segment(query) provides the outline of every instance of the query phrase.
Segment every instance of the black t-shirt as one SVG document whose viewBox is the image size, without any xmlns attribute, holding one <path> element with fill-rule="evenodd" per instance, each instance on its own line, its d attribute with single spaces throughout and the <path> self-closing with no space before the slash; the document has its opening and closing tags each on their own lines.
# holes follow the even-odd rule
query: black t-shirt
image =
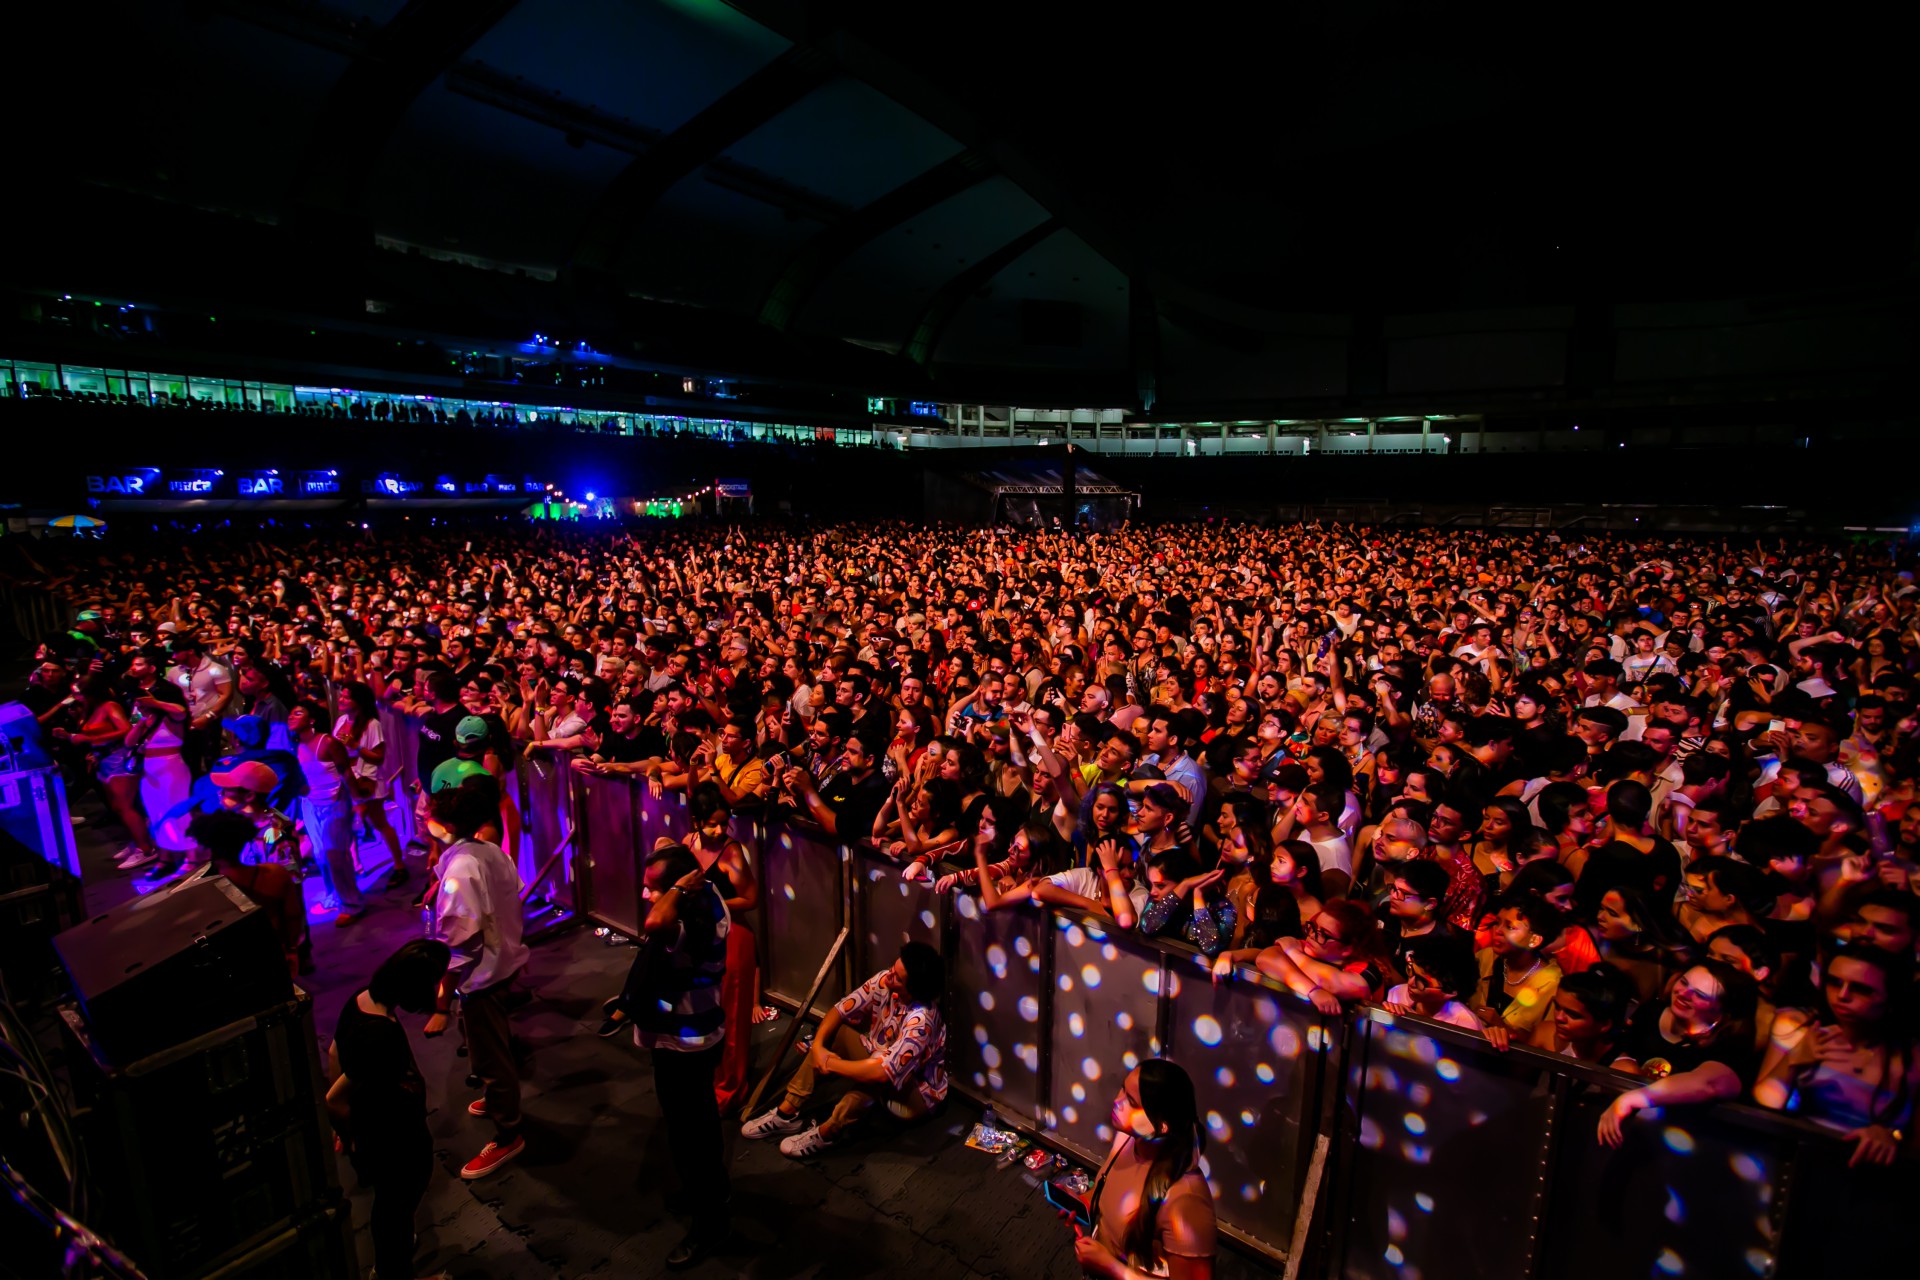
<svg viewBox="0 0 1920 1280">
<path fill-rule="evenodd" d="M 1677 850 L 1666 840 L 1654 837 L 1652 849 L 1646 853 L 1621 841 L 1612 841 L 1592 853 L 1582 870 L 1575 888 L 1575 901 L 1588 919 L 1597 911 L 1601 899 L 1607 891 L 1624 886 L 1631 887 L 1647 899 L 1664 907 L 1681 882 L 1681 863 Z"/>
<path fill-rule="evenodd" d="M 1752 1036 L 1738 1028 L 1724 1029 L 1706 1044 L 1672 1043 L 1660 1031 L 1660 1019 L 1667 1007 L 1664 1002 L 1650 1002 L 1640 1007 L 1614 1052 L 1616 1058 L 1628 1058 L 1638 1064 L 1643 1075 L 1656 1078 L 1663 1074 L 1678 1074 L 1692 1070 L 1709 1061 L 1722 1063 L 1739 1075 L 1743 1086 L 1751 1084 L 1759 1064 Z M 1668 1069 L 1662 1073 L 1656 1064 L 1664 1064 Z"/>
<path fill-rule="evenodd" d="M 1401 921 L 1387 912 L 1382 906 L 1382 935 L 1385 948 L 1392 959 L 1396 970 L 1403 975 L 1407 974 L 1406 961 L 1406 952 L 1408 944 L 1419 939 L 1444 935 L 1458 938 L 1471 944 L 1473 938 L 1463 930 L 1443 919 L 1437 922 L 1433 928 L 1426 933 L 1409 937 L 1403 935 Z"/>
<path fill-rule="evenodd" d="M 455 755 L 457 750 L 455 731 L 460 721 L 470 714 L 463 706 L 457 705 L 446 711 L 429 710 L 421 718 L 419 728 L 419 747 L 417 755 L 417 777 L 430 778 L 437 767 Z"/>
<path fill-rule="evenodd" d="M 849 772 L 843 771 L 832 779 L 822 791 L 822 798 L 834 812 L 836 832 L 839 840 L 849 843 L 870 837 L 874 820 L 890 792 L 890 786 L 881 772 L 875 768 L 863 779 L 856 781 Z"/>
<path fill-rule="evenodd" d="M 603 738 L 598 753 L 604 761 L 623 764 L 636 762 L 664 753 L 648 749 L 648 735 L 657 740 L 661 737 L 659 729 L 648 726 L 642 726 L 641 732 L 631 737 L 610 734 Z"/>
<path fill-rule="evenodd" d="M 384 1147 L 398 1146 L 426 1135 L 426 1112 L 424 1082 L 403 1028 L 395 1020 L 366 1013 L 359 1007 L 358 992 L 345 1004 L 336 1027 L 335 1042 L 342 1070 L 350 1082 L 350 1126 L 357 1154 Z"/>
</svg>

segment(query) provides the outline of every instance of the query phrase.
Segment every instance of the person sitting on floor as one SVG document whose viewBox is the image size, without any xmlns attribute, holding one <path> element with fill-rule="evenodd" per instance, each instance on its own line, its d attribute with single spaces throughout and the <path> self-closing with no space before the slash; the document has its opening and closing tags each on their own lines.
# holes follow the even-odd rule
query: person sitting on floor
<svg viewBox="0 0 1920 1280">
<path fill-rule="evenodd" d="M 922 941 L 904 943 L 899 960 L 834 1005 L 822 1021 L 806 1058 L 789 1083 L 784 1101 L 742 1127 L 743 1136 L 752 1139 L 787 1133 L 779 1148 L 794 1159 L 812 1155 L 837 1143 L 866 1110 L 881 1102 L 902 1119 L 920 1119 L 942 1104 L 947 1092 L 945 1029 L 940 1007 L 945 985 L 945 962 L 937 951 Z M 821 1075 L 842 1075 L 854 1083 L 825 1120 L 803 1130 L 800 1112 Z"/>
</svg>

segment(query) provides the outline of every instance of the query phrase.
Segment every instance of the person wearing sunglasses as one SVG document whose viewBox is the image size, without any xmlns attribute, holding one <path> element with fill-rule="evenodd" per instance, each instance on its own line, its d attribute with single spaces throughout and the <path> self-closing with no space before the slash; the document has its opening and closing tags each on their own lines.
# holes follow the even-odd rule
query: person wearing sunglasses
<svg viewBox="0 0 1920 1280">
<path fill-rule="evenodd" d="M 1218 1239 L 1212 1192 L 1198 1162 L 1207 1142 L 1191 1079 L 1182 1068 L 1161 1058 L 1141 1063 L 1126 1075 L 1111 1112 L 1113 1147 L 1095 1179 L 1090 1199 L 1091 1229 L 1075 1224 L 1075 1256 L 1085 1275 L 1110 1280 L 1140 1280 L 1157 1275 L 1179 1280 L 1211 1280 Z"/>
<path fill-rule="evenodd" d="M 1652 1107 L 1709 1102 L 1738 1097 L 1759 1066 L 1751 1024 L 1759 994 L 1753 979 L 1725 962 L 1707 958 L 1681 971 L 1663 1001 L 1647 1003 L 1635 1014 L 1621 1040 L 1612 1068 L 1649 1081 L 1620 1095 L 1604 1112 L 1597 1126 L 1602 1144 L 1616 1147 L 1623 1141 L 1623 1123 L 1637 1112 Z"/>
</svg>

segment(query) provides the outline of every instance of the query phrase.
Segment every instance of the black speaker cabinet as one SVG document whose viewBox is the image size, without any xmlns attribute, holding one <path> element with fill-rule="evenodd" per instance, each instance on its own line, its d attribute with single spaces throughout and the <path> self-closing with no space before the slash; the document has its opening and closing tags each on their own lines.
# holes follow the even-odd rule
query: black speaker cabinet
<svg viewBox="0 0 1920 1280">
<path fill-rule="evenodd" d="M 310 997 L 298 992 L 295 999 L 148 1057 L 123 1064 L 109 1062 L 91 1039 L 85 1019 L 73 1005 L 61 1009 L 70 1079 L 81 1110 L 78 1127 L 96 1190 L 96 1222 L 153 1280 L 181 1280 L 221 1270 L 222 1263 L 290 1230 L 339 1199 L 339 1189 Z"/>
<path fill-rule="evenodd" d="M 132 901 L 55 936 L 54 944 L 86 1019 L 91 1040 L 109 1063 L 127 1064 L 292 1000 L 294 988 L 269 916 L 223 877 L 206 877 Z"/>
</svg>

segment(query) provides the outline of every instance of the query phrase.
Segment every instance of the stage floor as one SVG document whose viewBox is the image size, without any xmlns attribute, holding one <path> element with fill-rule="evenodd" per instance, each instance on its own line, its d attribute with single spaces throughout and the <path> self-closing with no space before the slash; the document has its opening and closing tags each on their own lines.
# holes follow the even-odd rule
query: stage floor
<svg viewBox="0 0 1920 1280">
<path fill-rule="evenodd" d="M 664 1205 L 672 1177 L 647 1057 L 627 1039 L 601 1040 L 592 1034 L 602 998 L 616 990 L 632 955 L 578 928 L 534 948 L 527 976 L 534 999 L 516 1014 L 516 1033 L 527 1042 L 524 1095 L 528 1151 L 515 1163 L 486 1181 L 463 1183 L 454 1172 L 489 1136 L 487 1122 L 467 1116 L 466 1062 L 455 1054 L 456 1036 L 426 1040 L 415 1017 L 407 1026 L 426 1081 L 439 1168 L 420 1212 L 420 1275 L 446 1270 L 458 1280 L 534 1280 L 665 1275 L 662 1260 L 685 1227 Z M 964 1280 L 971 1277 L 1077 1277 L 1069 1231 L 1043 1201 L 1031 1174 L 963 1144 L 979 1111 L 956 1093 L 944 1117 L 926 1125 L 869 1136 L 806 1163 L 784 1158 L 773 1141 L 747 1142 L 728 1125 L 734 1239 L 728 1250 L 681 1274 L 702 1277 L 820 1277 L 909 1276 L 916 1280 Z M 315 972 L 303 982 L 314 998 L 323 1047 L 343 1003 L 392 949 L 421 930 L 421 915 L 406 905 L 420 886 L 416 863 L 411 885 L 388 893 L 369 888 L 370 914 L 344 931 L 322 920 L 314 925 Z M 91 798 L 80 807 L 90 820 L 78 833 L 90 912 L 105 910 L 133 895 L 132 875 L 116 871 L 111 858 L 125 838 L 117 826 L 101 827 L 102 806 Z M 340 1177 L 352 1196 L 363 1268 L 372 1265 L 364 1229 L 369 1203 L 343 1159 Z M 1278 1273 L 1224 1250 L 1215 1273 L 1227 1280 Z M 756 1067 L 762 1070 L 788 1024 L 783 1016 L 756 1033 Z M 363 845 L 367 886 L 385 877 L 385 854 Z"/>
</svg>

